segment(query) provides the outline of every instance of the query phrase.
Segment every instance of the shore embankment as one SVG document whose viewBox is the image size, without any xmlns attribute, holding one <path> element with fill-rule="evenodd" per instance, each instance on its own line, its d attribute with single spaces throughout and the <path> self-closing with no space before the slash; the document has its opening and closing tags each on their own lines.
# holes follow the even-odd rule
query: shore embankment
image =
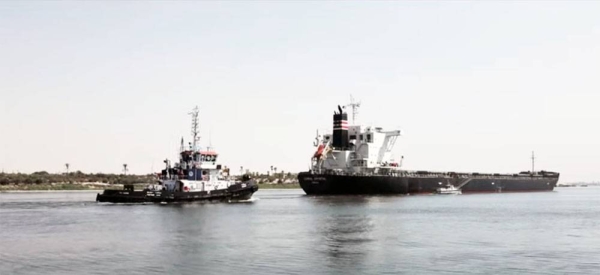
<svg viewBox="0 0 600 275">
<path fill-rule="evenodd" d="M 66 191 L 89 190 L 122 189 L 125 184 L 132 184 L 136 190 L 141 190 L 147 185 L 156 183 L 156 175 L 128 175 L 106 174 L 101 173 L 89 174 L 83 173 L 79 171 L 75 172 L 59 174 L 51 174 L 44 171 L 29 174 L 17 173 L 0 173 L 0 192 L 33 191 Z M 265 174 L 251 173 L 252 178 L 259 184 L 259 188 L 264 189 L 289 189 L 300 188 L 296 174 L 288 173 Z"/>
<path fill-rule="evenodd" d="M 119 184 L 99 186 L 87 184 L 57 184 L 53 185 L 6 185 L 0 186 L 0 193 L 4 192 L 7 193 L 32 192 L 99 192 L 108 189 L 122 189 L 124 186 Z M 259 185 L 259 189 L 298 189 L 300 188 L 299 184 L 270 184 L 264 183 Z M 145 185 L 141 184 L 137 184 L 133 186 L 137 190 L 143 189 Z"/>
</svg>

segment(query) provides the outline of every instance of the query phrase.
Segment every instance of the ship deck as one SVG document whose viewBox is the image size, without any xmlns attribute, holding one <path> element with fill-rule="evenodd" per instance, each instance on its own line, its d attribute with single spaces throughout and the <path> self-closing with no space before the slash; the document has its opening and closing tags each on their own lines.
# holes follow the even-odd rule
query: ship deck
<svg viewBox="0 0 600 275">
<path fill-rule="evenodd" d="M 559 178 L 559 173 L 545 171 L 541 171 L 538 173 L 533 174 L 529 173 L 506 174 L 494 173 L 493 174 L 487 173 L 469 173 L 447 172 L 421 171 L 397 170 L 388 171 L 387 170 L 376 172 L 359 172 L 361 173 L 330 170 L 326 170 L 319 172 L 311 171 L 310 173 L 317 175 L 329 175 L 352 176 L 358 176 L 362 177 L 367 176 L 403 177 L 412 178 L 459 178 L 467 179 L 465 178 L 478 179 L 513 179 L 536 178 Z"/>
</svg>

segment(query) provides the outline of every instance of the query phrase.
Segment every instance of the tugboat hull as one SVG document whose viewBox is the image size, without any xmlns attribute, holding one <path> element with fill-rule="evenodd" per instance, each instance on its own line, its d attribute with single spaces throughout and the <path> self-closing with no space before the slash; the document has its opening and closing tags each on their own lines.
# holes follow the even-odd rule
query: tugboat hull
<svg viewBox="0 0 600 275">
<path fill-rule="evenodd" d="M 258 190 L 258 185 L 253 181 L 250 182 L 238 183 L 230 186 L 226 189 L 207 191 L 183 192 L 175 192 L 160 190 L 145 190 L 141 191 L 123 190 L 106 190 L 101 194 L 97 194 L 96 202 L 123 203 L 169 203 L 184 202 L 207 201 L 214 202 L 241 201 L 250 199 L 254 193 Z"/>
</svg>

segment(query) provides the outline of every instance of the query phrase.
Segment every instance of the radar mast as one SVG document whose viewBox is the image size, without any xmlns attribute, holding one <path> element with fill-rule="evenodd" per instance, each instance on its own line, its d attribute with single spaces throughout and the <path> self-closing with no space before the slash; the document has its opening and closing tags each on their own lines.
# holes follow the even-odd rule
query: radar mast
<svg viewBox="0 0 600 275">
<path fill-rule="evenodd" d="M 189 113 L 192 117 L 192 135 L 193 139 L 192 148 L 193 150 L 197 150 L 197 145 L 199 141 L 200 137 L 199 138 L 199 133 L 198 124 L 199 126 L 198 119 L 198 115 L 199 113 L 198 106 L 197 106 Z"/>
<path fill-rule="evenodd" d="M 344 106 L 344 108 L 349 107 L 352 109 L 352 123 L 354 126 L 355 122 L 356 116 L 358 113 L 358 109 L 361 105 L 361 101 L 355 102 L 353 97 L 354 96 L 350 95 L 350 103 Z"/>
</svg>

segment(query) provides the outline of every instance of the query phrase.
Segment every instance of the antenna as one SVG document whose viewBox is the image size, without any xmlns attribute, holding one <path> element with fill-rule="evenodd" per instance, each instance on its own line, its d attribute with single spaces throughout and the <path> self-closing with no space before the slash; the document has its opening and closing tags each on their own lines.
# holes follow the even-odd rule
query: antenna
<svg viewBox="0 0 600 275">
<path fill-rule="evenodd" d="M 350 104 L 345 105 L 344 107 L 350 107 L 352 110 L 352 124 L 356 123 L 355 122 L 356 115 L 358 114 L 358 106 L 359 108 L 361 106 L 361 102 L 355 102 L 353 97 L 354 96 L 350 95 Z"/>
<path fill-rule="evenodd" d="M 196 150 L 196 147 L 199 140 L 198 120 L 198 116 L 199 112 L 198 107 L 197 105 L 193 110 L 192 112 L 188 113 L 188 114 L 192 115 L 192 128 L 193 146 L 193 150 Z"/>
<path fill-rule="evenodd" d="M 212 149 L 212 127 L 210 127 L 209 132 L 209 144 L 207 149 L 209 150 L 207 151 L 211 151 Z"/>
</svg>

